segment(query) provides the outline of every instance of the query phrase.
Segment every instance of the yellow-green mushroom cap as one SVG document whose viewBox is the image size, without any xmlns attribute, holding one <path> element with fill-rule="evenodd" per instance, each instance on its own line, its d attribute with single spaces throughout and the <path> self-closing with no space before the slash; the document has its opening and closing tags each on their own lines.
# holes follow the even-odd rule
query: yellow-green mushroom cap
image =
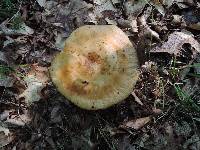
<svg viewBox="0 0 200 150">
<path fill-rule="evenodd" d="M 92 110 L 103 109 L 107 108 L 125 99 L 131 93 L 136 82 L 138 78 L 138 61 L 136 51 L 126 34 L 122 30 L 117 27 L 113 25 L 87 25 L 79 28 L 74 31 L 66 41 L 65 44 L 64 50 L 56 56 L 52 63 L 50 70 L 50 73 L 52 80 L 60 92 L 69 100 L 76 105 L 84 109 Z"/>
</svg>

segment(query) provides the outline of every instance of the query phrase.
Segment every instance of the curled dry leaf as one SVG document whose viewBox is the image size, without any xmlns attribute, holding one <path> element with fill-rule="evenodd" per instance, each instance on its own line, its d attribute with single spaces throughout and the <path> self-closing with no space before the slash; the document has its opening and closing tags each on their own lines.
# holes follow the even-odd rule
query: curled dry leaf
<svg viewBox="0 0 200 150">
<path fill-rule="evenodd" d="M 186 8 L 190 6 L 194 6 L 195 3 L 194 0 L 163 0 L 162 3 L 163 5 L 167 6 L 167 8 L 171 7 L 174 3 L 175 4 L 179 6 L 179 8 Z"/>
<path fill-rule="evenodd" d="M 189 25 L 189 26 L 191 29 L 200 30 L 200 22 L 196 22 L 198 23 L 190 24 Z"/>
<path fill-rule="evenodd" d="M 11 110 L 5 110 L 1 113 L 0 114 L 0 121 L 2 121 L 8 118 L 9 117 L 9 113 L 13 111 Z"/>
<path fill-rule="evenodd" d="M 63 34 L 59 33 L 58 33 L 57 37 L 55 39 L 56 42 L 55 43 L 56 48 L 61 49 L 63 49 L 65 44 L 66 36 L 66 35 L 62 33 Z"/>
<path fill-rule="evenodd" d="M 101 1 L 101 5 L 98 5 L 94 6 L 94 14 L 99 17 L 103 17 L 103 16 L 102 12 L 107 11 L 111 11 L 116 12 L 117 11 L 110 0 L 105 0 L 107 1 L 103 0 L 105 1 L 104 3 L 102 0 L 101 0 L 102 2 Z"/>
<path fill-rule="evenodd" d="M 13 139 L 13 136 L 10 136 L 10 130 L 7 128 L 0 125 L 0 148 L 4 147 L 5 146 L 10 143 Z"/>
<path fill-rule="evenodd" d="M 15 80 L 14 79 L 14 78 L 8 76 L 4 77 L 1 77 L 1 74 L 0 77 L 0 86 L 8 87 L 12 87 Z"/>
<path fill-rule="evenodd" d="M 10 128 L 24 126 L 24 125 L 29 123 L 31 121 L 31 117 L 28 112 L 28 110 L 23 110 L 23 114 L 19 114 L 19 113 L 16 114 L 14 109 L 10 109 L 12 110 L 6 110 L 2 113 L 0 115 L 0 132 L 1 130 L 1 123 L 2 121 L 2 126 L 5 127 Z M 8 131 L 7 129 L 6 131 Z"/>
<path fill-rule="evenodd" d="M 121 0 L 111 0 L 114 5 L 117 4 L 121 3 Z"/>
<path fill-rule="evenodd" d="M 6 39 L 3 44 L 3 48 L 4 48 L 13 43 L 19 44 L 23 44 L 27 42 L 27 36 L 25 35 L 26 36 L 21 36 L 15 39 L 8 36 L 6 36 L 7 41 Z"/>
<path fill-rule="evenodd" d="M 112 20 L 107 17 L 105 19 L 108 24 L 111 25 L 117 25 L 117 22 L 114 20 Z"/>
<path fill-rule="evenodd" d="M 59 106 L 55 106 L 52 110 L 51 112 L 51 116 L 50 119 L 51 117 L 51 122 L 54 123 L 58 123 L 62 121 L 62 120 L 59 110 L 60 112 L 60 107 Z"/>
<path fill-rule="evenodd" d="M 137 20 L 139 28 L 140 31 L 139 36 L 143 38 L 143 37 L 146 38 L 153 38 L 159 41 L 160 41 L 160 38 L 158 33 L 151 29 L 149 25 L 147 24 L 147 20 L 151 13 L 152 9 L 153 8 L 149 7 L 148 8 L 144 13 L 144 14 L 137 18 Z"/>
<path fill-rule="evenodd" d="M 153 0 L 150 2 L 155 8 L 156 9 L 157 9 L 159 13 L 163 15 L 164 17 L 165 13 L 165 10 L 162 4 L 159 0 Z"/>
<path fill-rule="evenodd" d="M 47 0 L 37 0 L 38 4 L 42 7 L 45 7 L 46 1 Z"/>
<path fill-rule="evenodd" d="M 14 43 L 14 40 L 8 36 L 6 36 L 7 41 L 6 39 L 3 44 L 3 48 L 4 48 L 10 44 Z"/>
<path fill-rule="evenodd" d="M 156 53 L 163 52 L 175 55 L 176 56 L 180 56 L 181 54 L 181 50 L 183 45 L 187 43 L 191 45 L 193 51 L 193 55 L 194 55 L 198 52 L 200 52 L 200 44 L 196 41 L 198 40 L 195 40 L 192 34 L 184 32 L 175 32 L 170 35 L 169 36 L 168 41 L 164 43 L 161 47 L 157 47 L 151 50 L 150 52 L 152 53 Z"/>
<path fill-rule="evenodd" d="M 182 21 L 183 19 L 181 15 L 174 15 L 172 16 L 173 18 L 172 23 L 176 25 L 180 24 L 184 21 Z"/>
<path fill-rule="evenodd" d="M 148 123 L 151 121 L 151 117 L 143 117 L 145 118 L 140 118 L 135 120 L 131 120 L 127 122 L 120 126 L 120 127 L 125 128 L 132 128 L 136 130 L 137 130 L 143 127 Z"/>
<path fill-rule="evenodd" d="M 49 78 L 48 77 L 48 69 L 46 67 L 42 67 L 40 66 L 34 65 L 31 70 L 24 79 L 27 85 L 27 89 L 19 96 L 20 98 L 23 97 L 25 98 L 25 102 L 29 105 L 33 103 L 34 102 L 39 101 L 41 98 L 41 91 L 46 85 Z"/>
<path fill-rule="evenodd" d="M 8 60 L 4 52 L 0 51 L 0 59 L 1 65 L 3 63 L 4 64 L 8 64 Z"/>
<path fill-rule="evenodd" d="M 0 35 L 30 35 L 34 33 L 34 30 L 28 26 L 24 23 L 21 24 L 19 29 L 11 29 L 5 26 L 7 25 L 3 22 L 4 23 L 0 24 Z"/>
<path fill-rule="evenodd" d="M 13 126 L 19 126 L 17 127 L 22 126 L 23 126 L 31 121 L 31 118 L 27 115 L 29 114 L 24 114 L 20 115 L 13 115 L 12 118 L 6 118 L 8 119 L 4 122 Z"/>
<path fill-rule="evenodd" d="M 130 0 L 126 2 L 125 3 L 125 7 L 126 15 L 129 16 L 134 17 L 134 18 L 138 16 L 142 11 L 144 9 L 145 5 L 149 3 L 149 0 L 140 0 L 136 1 L 134 0 Z"/>
<path fill-rule="evenodd" d="M 46 22 L 50 23 L 55 24 L 55 23 L 65 27 L 71 23 L 71 21 L 77 17 L 79 18 L 82 17 L 81 19 L 85 19 L 85 18 L 87 14 L 88 9 L 92 8 L 92 5 L 84 1 L 76 0 L 72 0 L 68 3 L 59 4 L 58 2 L 52 1 L 46 1 L 46 4 L 44 8 L 46 10 L 41 14 L 46 18 Z"/>
<path fill-rule="evenodd" d="M 107 0 L 94 0 L 94 3 L 98 5 L 102 5 L 102 4 L 106 3 Z"/>
<path fill-rule="evenodd" d="M 183 11 L 182 15 L 184 19 L 185 23 L 186 21 L 187 27 L 188 27 L 195 30 L 200 30 L 200 18 L 199 13 L 200 15 L 200 9 L 196 9 L 198 10 L 193 10 Z"/>
<path fill-rule="evenodd" d="M 136 33 L 138 32 L 137 20 L 136 19 L 132 19 L 131 23 L 130 21 L 131 30 Z"/>
</svg>

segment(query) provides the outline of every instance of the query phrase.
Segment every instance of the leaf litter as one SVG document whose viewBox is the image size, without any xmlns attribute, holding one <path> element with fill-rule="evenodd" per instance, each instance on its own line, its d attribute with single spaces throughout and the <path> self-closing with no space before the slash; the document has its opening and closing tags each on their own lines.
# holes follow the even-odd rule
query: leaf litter
<svg viewBox="0 0 200 150">
<path fill-rule="evenodd" d="M 5 149 L 125 149 L 151 149 L 155 150 L 164 149 L 199 149 L 199 112 L 195 112 L 191 111 L 193 105 L 189 105 L 188 100 L 198 106 L 200 97 L 199 88 L 200 83 L 198 78 L 199 70 L 199 44 L 200 40 L 199 29 L 199 2 L 187 0 L 187 1 L 180 0 L 176 1 L 136 0 L 119 1 L 119 0 L 66 0 L 52 1 L 40 0 L 32 1 L 22 1 L 15 13 L 19 16 L 15 19 L 16 15 L 1 19 L 0 28 L 0 60 L 1 66 L 0 75 L 4 77 L 0 82 L 0 140 L 0 145 Z M 58 93 L 56 89 L 52 84 L 48 76 L 48 69 L 54 56 L 63 49 L 65 40 L 73 30 L 85 24 L 114 24 L 120 27 L 129 37 L 136 46 L 140 60 L 140 77 L 132 94 L 123 102 L 108 109 L 95 112 L 90 112 L 77 108 Z M 178 94 L 173 87 L 178 84 L 180 89 Z M 13 20 L 15 24 L 18 29 L 12 27 Z M 11 68 L 11 72 L 5 72 L 7 68 Z M 0 3 L 0 18 L 2 7 Z M 190 97 L 186 99 L 186 93 Z M 185 100 L 182 104 L 180 100 Z"/>
<path fill-rule="evenodd" d="M 30 105 L 34 102 L 36 102 L 40 100 L 41 98 L 41 91 L 46 85 L 49 78 L 48 79 L 47 72 L 47 68 L 38 66 L 37 65 L 33 65 L 33 67 L 31 71 L 24 77 L 24 81 L 25 81 L 27 86 L 25 90 L 22 94 L 19 95 L 19 99 L 20 98 L 24 97 L 25 98 L 25 102 L 29 105 Z"/>
</svg>

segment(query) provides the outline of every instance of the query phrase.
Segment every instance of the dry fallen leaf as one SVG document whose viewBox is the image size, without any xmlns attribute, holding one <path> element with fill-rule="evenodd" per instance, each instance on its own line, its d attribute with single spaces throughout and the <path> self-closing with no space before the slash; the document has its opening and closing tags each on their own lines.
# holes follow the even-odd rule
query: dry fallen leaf
<svg viewBox="0 0 200 150">
<path fill-rule="evenodd" d="M 164 17 L 165 13 L 165 10 L 163 6 L 160 2 L 156 0 L 152 0 L 150 3 L 156 8 L 154 9 L 157 9 L 159 13 L 163 15 Z"/>
<path fill-rule="evenodd" d="M 46 3 L 46 0 L 37 0 L 38 4 L 42 7 L 44 7 Z"/>
<path fill-rule="evenodd" d="M 23 114 L 21 115 L 13 115 L 12 118 L 8 118 L 5 122 L 5 123 L 15 126 L 23 126 L 31 121 L 31 119 L 27 114 Z"/>
<path fill-rule="evenodd" d="M 160 38 L 158 33 L 151 29 L 147 22 L 147 20 L 151 13 L 152 9 L 151 7 L 148 7 L 146 11 L 144 11 L 144 14 L 137 18 L 137 20 L 140 32 L 139 35 L 139 37 L 144 38 L 142 37 L 147 38 L 151 38 L 151 39 L 153 38 L 159 41 L 160 41 Z"/>
<path fill-rule="evenodd" d="M 200 30 L 200 22 L 198 22 L 194 24 L 190 24 L 189 26 L 191 29 Z"/>
<path fill-rule="evenodd" d="M 180 56 L 181 54 L 181 52 L 182 46 L 186 43 L 190 44 L 193 48 L 192 51 L 193 49 L 193 54 L 198 53 L 196 52 L 200 52 L 200 44 L 196 41 L 198 40 L 195 40 L 193 35 L 189 33 L 185 32 L 175 32 L 170 35 L 169 34 L 168 41 L 163 44 L 162 45 L 161 47 L 157 47 L 151 50 L 150 52 L 155 53 L 161 52 L 165 52 L 170 54 L 174 54 L 176 56 Z"/>
<path fill-rule="evenodd" d="M 187 26 L 188 27 L 195 30 L 200 30 L 200 19 L 199 15 L 200 13 L 200 9 L 193 10 L 192 8 L 192 10 L 184 11 L 183 11 L 182 15 L 185 22 Z"/>
<path fill-rule="evenodd" d="M 104 4 L 107 0 L 93 0 L 95 4 L 100 5 Z"/>
<path fill-rule="evenodd" d="M 107 17 L 105 19 L 108 24 L 113 25 L 117 25 L 117 22 L 114 20 L 112 20 Z"/>
<path fill-rule="evenodd" d="M 38 81 L 38 79 L 33 75 L 28 75 L 25 79 L 26 84 L 27 82 L 27 89 L 19 96 L 20 98 L 23 97 L 25 98 L 25 100 L 29 105 L 36 101 L 39 101 L 41 97 L 40 94 L 41 91 L 44 87 L 42 83 Z"/>
<path fill-rule="evenodd" d="M 20 98 L 23 97 L 25 98 L 25 102 L 29 105 L 30 105 L 34 102 L 39 101 L 41 98 L 41 91 L 46 85 L 49 78 L 48 77 L 47 73 L 48 71 L 46 67 L 42 67 L 35 65 L 25 78 L 24 81 L 25 81 L 27 85 L 27 89 L 19 96 Z"/>
<path fill-rule="evenodd" d="M 51 112 L 51 116 L 50 119 L 51 117 L 51 122 L 54 123 L 58 123 L 62 121 L 62 119 L 60 113 L 60 107 L 59 106 L 55 106 L 52 110 Z"/>
<path fill-rule="evenodd" d="M 8 118 L 9 116 L 9 112 L 10 114 L 11 110 L 5 110 L 1 113 L 0 114 L 0 121 L 2 121 Z"/>
<path fill-rule="evenodd" d="M 132 19 L 130 23 L 131 29 L 133 32 L 137 33 L 138 32 L 138 28 L 137 21 L 136 19 Z"/>
<path fill-rule="evenodd" d="M 121 2 L 121 0 L 111 0 L 113 4 L 120 4 Z"/>
<path fill-rule="evenodd" d="M 63 49 L 65 44 L 65 41 L 67 37 L 66 34 L 62 33 L 58 33 L 55 39 L 56 42 L 55 43 L 56 48 L 61 49 Z"/>
<path fill-rule="evenodd" d="M 0 86 L 8 87 L 12 87 L 15 80 L 11 77 L 7 76 L 5 77 L 1 77 L 1 74 L 0 76 Z"/>
<path fill-rule="evenodd" d="M 93 10 L 94 14 L 98 17 L 103 17 L 103 16 L 102 12 L 107 11 L 111 11 L 116 12 L 117 11 L 116 8 L 115 8 L 110 0 L 107 0 L 103 3 L 102 1 L 101 5 L 98 5 L 94 6 L 94 12 Z"/>
<path fill-rule="evenodd" d="M 8 60 L 5 54 L 5 52 L 0 51 L 0 62 L 6 64 L 8 64 Z"/>
<path fill-rule="evenodd" d="M 120 127 L 125 128 L 132 128 L 136 130 L 140 129 L 141 128 L 151 121 L 151 117 L 143 117 L 145 118 L 140 118 L 135 120 L 131 120 L 127 122 L 120 126 Z"/>
<path fill-rule="evenodd" d="M 46 22 L 53 24 L 61 24 L 61 26 L 64 26 L 66 30 L 66 27 L 71 21 L 77 17 L 81 17 L 85 18 L 86 15 L 87 17 L 87 13 L 88 9 L 92 8 L 92 5 L 84 1 L 76 0 L 70 0 L 70 2 L 68 3 L 59 4 L 58 2 L 52 1 L 46 1 L 46 4 L 44 8 L 46 10 L 41 14 L 46 18 Z"/>
<path fill-rule="evenodd" d="M 126 2 L 125 1 L 125 5 L 126 15 L 129 16 L 130 16 L 134 18 L 138 16 L 138 14 L 140 14 L 144 8 L 147 3 L 148 5 L 149 1 L 150 0 L 140 0 L 136 1 L 134 0 L 130 0 Z"/>
<path fill-rule="evenodd" d="M 26 43 L 28 38 L 27 38 L 26 34 L 25 36 L 19 36 L 19 37 L 15 39 L 8 36 L 6 36 L 7 41 L 6 39 L 3 44 L 3 48 L 4 48 L 13 43 L 20 44 L 25 44 Z"/>
<path fill-rule="evenodd" d="M 13 139 L 12 135 L 11 137 L 10 134 L 10 130 L 7 128 L 0 125 L 0 148 L 4 147 L 5 146 L 10 143 Z M 1 125 L 1 121 L 0 123 Z"/>
<path fill-rule="evenodd" d="M 6 26 L 4 22 L 0 24 L 0 35 L 30 35 L 34 33 L 34 30 L 28 26 L 24 23 L 21 24 L 19 29 L 11 29 Z"/>
<path fill-rule="evenodd" d="M 166 6 L 167 6 L 167 8 L 171 7 L 173 4 L 177 4 L 176 5 L 180 7 L 178 8 L 185 8 L 189 7 L 190 4 L 191 6 L 195 4 L 196 3 L 192 0 L 162 0 L 162 4 Z"/>
</svg>

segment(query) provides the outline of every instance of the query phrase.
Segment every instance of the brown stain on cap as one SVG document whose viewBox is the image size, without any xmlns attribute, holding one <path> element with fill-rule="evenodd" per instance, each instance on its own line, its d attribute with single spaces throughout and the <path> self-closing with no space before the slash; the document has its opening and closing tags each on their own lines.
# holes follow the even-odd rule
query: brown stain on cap
<svg viewBox="0 0 200 150">
<path fill-rule="evenodd" d="M 58 88 L 58 90 L 72 102 L 82 108 L 87 109 L 104 109 L 117 103 L 121 101 L 127 97 L 131 92 L 135 84 L 138 77 L 138 61 L 136 52 L 134 48 L 125 33 L 117 27 L 113 25 L 92 25 L 90 26 L 84 26 L 79 28 L 73 32 L 67 40 L 63 52 L 57 55 L 52 63 L 51 69 L 50 73 L 53 81 Z"/>
</svg>

